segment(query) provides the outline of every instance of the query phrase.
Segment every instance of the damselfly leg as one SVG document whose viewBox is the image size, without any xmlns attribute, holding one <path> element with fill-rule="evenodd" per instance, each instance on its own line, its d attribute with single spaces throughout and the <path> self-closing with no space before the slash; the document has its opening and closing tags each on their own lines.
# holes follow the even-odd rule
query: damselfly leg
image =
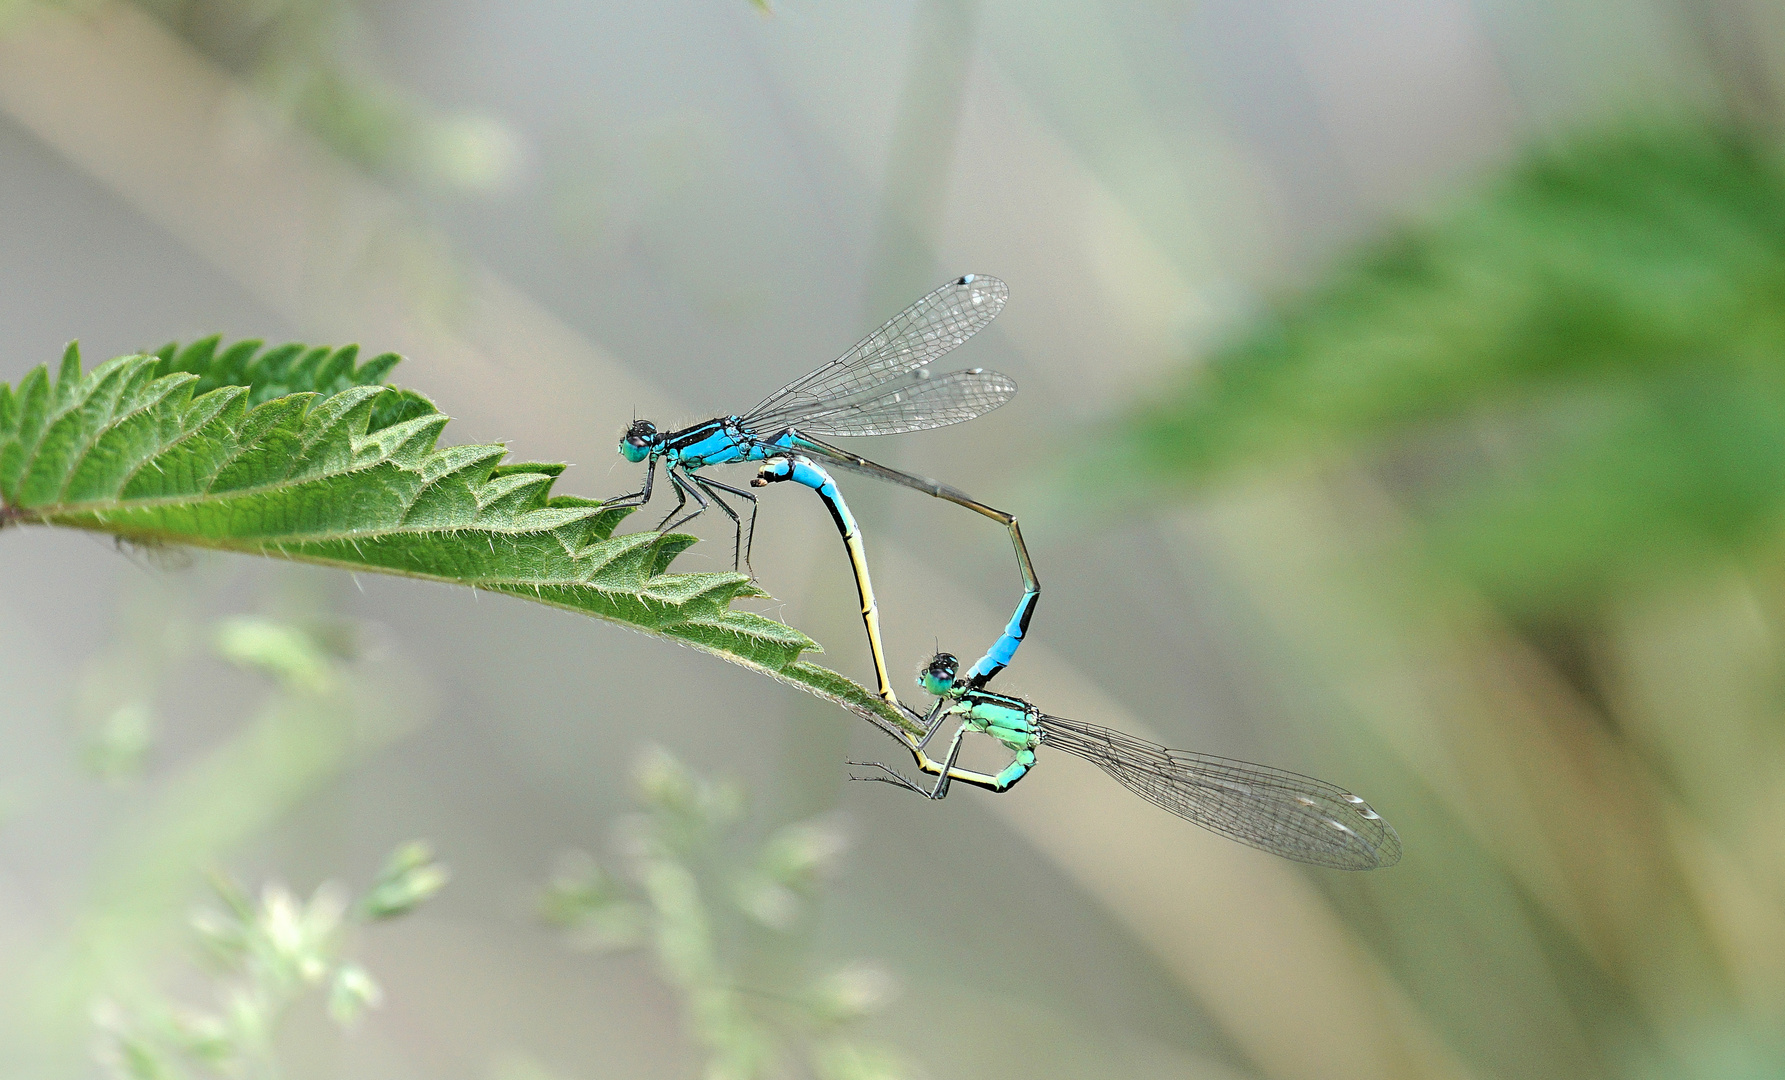
<svg viewBox="0 0 1785 1080">
<path fill-rule="evenodd" d="M 708 477 L 691 474 L 691 479 L 703 488 L 712 499 L 733 521 L 736 532 L 734 543 L 734 571 L 749 567 L 758 506 L 757 497 L 747 491 L 730 486 Z M 751 502 L 750 519 L 747 532 L 737 512 L 720 497 L 715 489 L 747 499 Z M 740 565 L 740 551 L 742 560 Z"/>
<path fill-rule="evenodd" d="M 677 506 L 660 522 L 656 531 L 662 532 L 672 531 L 691 521 L 707 509 L 708 505 L 703 495 L 697 490 L 683 473 L 672 467 L 666 471 L 679 496 Z M 690 496 L 697 504 L 695 509 L 670 524 L 669 519 L 682 509 Z"/>
<path fill-rule="evenodd" d="M 651 500 L 656 466 L 656 458 L 648 459 L 646 476 L 640 491 L 614 497 L 605 501 L 601 507 L 642 507 Z"/>
<path fill-rule="evenodd" d="M 851 774 L 849 780 L 882 782 L 907 789 L 928 799 L 939 800 L 946 797 L 961 749 L 964 736 L 971 728 L 963 723 L 957 729 L 952 739 L 947 757 L 939 770 L 935 784 L 928 791 L 890 766 L 878 761 L 847 761 L 851 767 L 877 769 L 881 774 L 863 776 Z M 914 751 L 922 761 L 921 749 L 941 726 L 937 721 L 915 746 Z"/>
</svg>

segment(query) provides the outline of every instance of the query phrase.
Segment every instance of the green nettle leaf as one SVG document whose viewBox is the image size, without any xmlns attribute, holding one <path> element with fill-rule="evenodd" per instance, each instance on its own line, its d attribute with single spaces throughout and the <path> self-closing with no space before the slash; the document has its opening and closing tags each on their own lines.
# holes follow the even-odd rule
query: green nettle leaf
<svg viewBox="0 0 1785 1080">
<path fill-rule="evenodd" d="M 1785 507 L 1785 161 L 1775 146 L 1709 125 L 1613 125 L 1537 148 L 1473 193 L 1360 247 L 1316 288 L 1278 304 L 1238 340 L 1186 371 L 1177 386 L 1141 402 L 1083 474 L 1106 491 L 1114 474 L 1139 488 L 1184 490 L 1228 472 L 1328 454 L 1364 453 L 1405 499 L 1427 552 L 1518 610 L 1584 611 L 1652 581 L 1777 549 Z"/>
<path fill-rule="evenodd" d="M 41 366 L 14 386 L 0 385 L 0 523 L 57 525 L 99 531 L 147 546 L 187 545 L 470 585 L 588 614 L 691 646 L 837 702 L 883 726 L 907 723 L 856 682 L 799 658 L 820 646 L 797 629 L 731 606 L 735 599 L 767 596 L 742 573 L 669 573 L 670 565 L 696 538 L 647 532 L 613 535 L 628 510 L 550 492 L 563 464 L 505 463 L 502 445 L 436 446 L 448 418 L 421 395 L 382 384 L 399 357 L 387 353 L 357 364 L 357 349 L 288 345 L 267 349 L 251 340 L 220 350 L 218 338 L 114 359 L 83 375 L 77 347 L 71 344 L 54 376 Z"/>
</svg>

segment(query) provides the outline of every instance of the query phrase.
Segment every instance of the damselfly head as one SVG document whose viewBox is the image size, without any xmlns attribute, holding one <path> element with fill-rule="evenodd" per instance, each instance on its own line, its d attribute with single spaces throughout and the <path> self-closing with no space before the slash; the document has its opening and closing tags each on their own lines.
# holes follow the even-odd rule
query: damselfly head
<svg viewBox="0 0 1785 1080">
<path fill-rule="evenodd" d="M 619 447 L 619 452 L 630 462 L 636 463 L 644 460 L 651 452 L 657 441 L 657 429 L 650 420 L 635 420 L 623 435 Z"/>
<path fill-rule="evenodd" d="M 920 672 L 918 678 L 918 683 L 927 693 L 937 697 L 945 696 L 953 689 L 958 671 L 958 660 L 953 654 L 938 652 Z"/>
</svg>

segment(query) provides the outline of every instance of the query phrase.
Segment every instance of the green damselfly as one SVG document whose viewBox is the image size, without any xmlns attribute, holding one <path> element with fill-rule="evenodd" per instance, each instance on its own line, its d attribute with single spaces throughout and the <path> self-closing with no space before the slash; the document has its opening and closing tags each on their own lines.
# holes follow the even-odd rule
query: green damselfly
<svg viewBox="0 0 1785 1080">
<path fill-rule="evenodd" d="M 1397 832 L 1361 798 L 1325 781 L 1265 766 L 1168 748 L 1118 731 L 1048 714 L 1023 699 L 973 687 L 957 676 L 958 660 L 949 653 L 937 653 L 919 675 L 919 683 L 938 700 L 923 720 L 925 736 L 901 735 L 921 771 L 938 778 L 928 789 L 881 762 L 849 762 L 877 772 L 852 778 L 890 783 L 932 799 L 945 798 L 953 780 L 1000 792 L 1008 790 L 1034 769 L 1038 748 L 1057 748 L 1095 764 L 1134 793 L 1183 818 L 1236 841 L 1298 861 L 1340 869 L 1365 870 L 1394 865 L 1403 849 Z M 960 768 L 957 763 L 965 735 L 983 733 L 1013 753 L 1011 763 L 995 774 Z M 924 753 L 929 740 L 952 718 L 959 721 L 944 759 L 936 760 Z"/>
</svg>

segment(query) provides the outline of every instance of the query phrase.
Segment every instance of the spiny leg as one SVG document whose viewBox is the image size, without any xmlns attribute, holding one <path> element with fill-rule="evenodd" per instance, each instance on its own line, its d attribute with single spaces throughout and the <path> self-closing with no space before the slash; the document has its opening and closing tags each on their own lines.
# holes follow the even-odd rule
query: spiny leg
<svg viewBox="0 0 1785 1080">
<path fill-rule="evenodd" d="M 942 725 L 948 700 L 938 698 L 928 714 L 921 714 L 904 703 L 897 703 L 897 707 L 908 717 L 925 729 L 922 737 L 914 740 L 907 732 L 897 732 L 895 737 L 903 740 L 912 751 L 915 759 L 921 763 L 926 759 L 922 751 L 940 730 Z M 918 787 L 894 769 L 880 762 L 865 762 L 847 761 L 848 765 L 880 769 L 888 775 L 863 777 L 851 775 L 851 780 L 870 780 L 897 784 L 929 797 L 929 793 Z"/>
<path fill-rule="evenodd" d="M 694 476 L 694 479 L 733 521 L 738 530 L 734 546 L 734 572 L 740 568 L 739 557 L 741 551 L 743 568 L 750 568 L 750 553 L 753 546 L 753 534 L 758 506 L 756 496 L 707 477 Z M 737 514 L 717 493 L 714 489 L 722 490 L 749 500 L 752 504 L 748 534 L 749 538 L 746 542 L 744 527 Z"/>
<path fill-rule="evenodd" d="M 967 724 L 962 724 L 954 734 L 946 761 L 941 767 L 936 784 L 928 792 L 918 784 L 881 762 L 848 761 L 849 766 L 879 769 L 884 775 L 857 776 L 851 773 L 850 780 L 876 781 L 900 786 L 933 800 L 945 799 L 951 780 L 951 774 L 960 753 L 964 736 L 970 729 Z"/>
<path fill-rule="evenodd" d="M 734 572 L 739 569 L 742 537 L 742 525 L 738 514 L 711 488 L 709 480 L 693 474 L 690 478 L 695 486 L 704 491 L 723 512 L 733 521 L 735 534 L 734 545 Z"/>
<path fill-rule="evenodd" d="M 754 529 L 756 522 L 759 505 L 757 497 L 746 490 L 733 487 L 708 478 L 707 484 L 730 493 L 744 497 L 751 502 L 751 519 L 746 531 L 743 560 L 745 568 L 749 568 L 753 547 Z"/>
<path fill-rule="evenodd" d="M 647 475 L 640 491 L 614 497 L 603 502 L 601 507 L 620 506 L 641 507 L 651 501 L 657 458 L 653 455 L 647 459 Z"/>
<path fill-rule="evenodd" d="M 708 508 L 707 502 L 698 489 L 694 487 L 686 473 L 672 468 L 666 471 L 678 490 L 679 496 L 683 493 L 693 498 L 697 504 L 697 508 L 667 527 L 662 526 L 656 531 L 663 532 L 671 531 L 688 523 Z M 678 510 L 685 503 L 685 499 L 678 503 Z"/>
<path fill-rule="evenodd" d="M 918 720 L 925 730 L 924 736 L 915 743 L 915 750 L 921 752 L 941 729 L 946 708 L 949 702 L 947 698 L 937 698 L 928 713 L 921 716 L 906 705 L 899 705 L 905 712 Z"/>
<path fill-rule="evenodd" d="M 881 770 L 885 775 L 858 775 L 851 773 L 848 778 L 851 781 L 882 782 L 914 792 L 926 798 L 934 798 L 932 793 L 901 774 L 894 768 L 881 762 L 864 762 L 850 761 L 846 763 L 855 767 L 869 768 Z"/>
<path fill-rule="evenodd" d="M 681 512 L 687 501 L 684 487 L 678 478 L 673 465 L 666 468 L 666 474 L 669 478 L 677 498 L 677 504 L 659 522 L 656 531 L 661 532 L 666 531 L 665 527 L 669 521 Z"/>
</svg>

